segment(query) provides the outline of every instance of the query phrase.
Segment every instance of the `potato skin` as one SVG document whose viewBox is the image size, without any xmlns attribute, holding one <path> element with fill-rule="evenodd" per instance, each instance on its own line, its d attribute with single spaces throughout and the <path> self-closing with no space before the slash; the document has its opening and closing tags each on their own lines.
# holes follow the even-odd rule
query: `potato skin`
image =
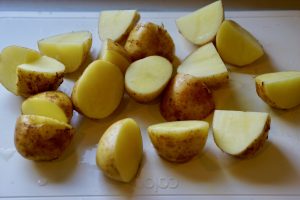
<svg viewBox="0 0 300 200">
<path fill-rule="evenodd" d="M 64 74 L 63 72 L 52 74 L 44 73 L 30 72 L 19 68 L 17 69 L 18 79 L 17 84 L 18 92 L 21 96 L 26 97 L 42 92 L 47 91 L 56 90 L 60 85 L 63 81 Z"/>
<path fill-rule="evenodd" d="M 175 46 L 173 41 L 171 37 L 168 32 L 164 29 L 163 25 L 159 26 L 153 23 L 149 22 L 144 24 L 140 23 L 134 27 L 132 31 L 131 31 L 125 44 L 125 48 L 133 61 L 149 56 L 154 55 L 158 55 L 167 58 L 171 63 L 174 58 Z"/>
<path fill-rule="evenodd" d="M 66 124 L 65 125 L 60 125 L 47 123 L 47 120 L 52 119 L 50 118 L 33 115 L 21 115 L 17 120 L 15 130 L 15 135 L 14 140 L 17 151 L 25 158 L 36 161 L 48 161 L 53 160 L 59 158 L 64 151 L 69 145 L 73 137 L 75 131 L 72 127 Z M 43 120 L 38 123 L 34 123 L 38 117 Z"/>
<path fill-rule="evenodd" d="M 69 123 L 72 118 L 73 114 L 73 105 L 71 99 L 64 93 L 60 91 L 46 91 L 48 92 L 43 92 L 32 96 L 27 99 L 34 98 L 36 98 L 45 99 L 57 105 L 63 110 L 67 117 Z"/>
<path fill-rule="evenodd" d="M 286 109 L 279 106 L 269 98 L 268 97 L 266 94 L 266 92 L 264 88 L 264 82 L 256 80 L 255 82 L 256 86 L 256 91 L 258 95 L 263 101 L 271 106 L 271 107 L 279 109 Z"/>
<path fill-rule="evenodd" d="M 193 120 L 200 120 L 205 118 L 215 110 L 215 104 L 211 92 L 207 86 L 201 81 L 194 77 L 190 75 L 184 74 L 177 74 L 169 83 L 164 93 L 160 106 L 160 111 L 163 117 L 168 121 Z"/>
</svg>

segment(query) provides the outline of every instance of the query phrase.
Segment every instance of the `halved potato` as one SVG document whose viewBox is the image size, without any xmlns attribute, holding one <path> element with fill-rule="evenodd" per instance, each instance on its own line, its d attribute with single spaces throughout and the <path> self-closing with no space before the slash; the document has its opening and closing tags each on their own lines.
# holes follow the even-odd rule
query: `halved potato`
<svg viewBox="0 0 300 200">
<path fill-rule="evenodd" d="M 119 67 L 123 74 L 125 74 L 126 71 L 130 64 L 130 61 L 122 55 L 117 52 L 118 51 L 111 50 L 105 49 L 107 50 L 100 51 L 102 52 L 99 58 L 103 60 L 107 61 Z"/>
<path fill-rule="evenodd" d="M 243 66 L 249 64 L 253 62 L 259 58 L 264 55 L 264 51 L 262 47 L 252 34 L 246 30 L 237 23 L 232 20 L 224 20 L 219 29 L 216 38 L 216 46 L 219 53 L 223 60 L 228 63 L 232 64 L 236 66 Z"/>
<path fill-rule="evenodd" d="M 132 31 L 131 31 L 125 44 L 125 48 L 132 60 L 136 60 L 141 59 L 148 56 L 157 55 L 167 58 L 171 62 L 173 61 L 175 53 L 175 46 L 173 41 L 171 37 L 163 25 L 160 26 L 150 22 L 146 23 L 141 23 L 135 26 Z"/>
<path fill-rule="evenodd" d="M 99 142 L 97 150 L 96 159 L 97 164 L 102 170 L 105 175 L 112 179 L 123 182 L 130 182 L 136 176 L 140 163 L 142 159 L 143 151 L 143 145 L 141 133 L 139 128 L 137 124 L 134 120 L 130 118 L 125 118 L 127 119 L 120 120 L 111 125 L 105 132 L 102 136 Z"/>
<path fill-rule="evenodd" d="M 45 56 L 40 57 L 40 58 L 33 61 L 29 63 L 18 65 L 16 71 L 18 77 L 16 82 L 17 88 L 17 93 L 22 96 L 26 97 L 35 94 L 45 91 L 56 90 L 60 85 L 63 81 L 64 73 L 65 68 L 63 64 L 52 58 Z"/>
<path fill-rule="evenodd" d="M 42 116 L 34 115 L 21 115 L 17 120 L 16 124 L 14 141 L 17 151 L 25 158 L 36 161 L 47 161 L 59 158 L 65 150 L 69 145 L 72 139 L 74 134 L 74 130 L 71 126 L 66 123 L 50 118 Z"/>
<path fill-rule="evenodd" d="M 120 102 L 123 96 L 124 88 L 124 78 L 122 73 L 118 67 L 106 61 L 98 60 L 91 63 L 85 70 L 81 76 L 75 84 L 73 89 L 71 98 L 74 106 L 77 111 L 81 113 L 90 118 L 96 119 L 100 119 L 106 117 L 112 113 L 116 109 Z"/>
<path fill-rule="evenodd" d="M 258 112 L 227 111 L 225 110 L 216 110 L 214 114 L 213 123 L 213 132 L 214 140 L 218 147 L 223 151 L 231 155 L 242 158 L 247 157 L 251 157 L 255 155 L 263 146 L 265 142 L 268 137 L 268 132 L 270 128 L 270 124 L 271 120 L 268 113 Z"/>
<path fill-rule="evenodd" d="M 18 92 L 17 84 L 18 78 L 16 71 L 18 66 L 25 63 L 29 63 L 34 61 L 40 58 L 42 56 L 37 51 L 30 49 L 22 47 L 16 46 L 11 46 L 4 48 L 1 53 L 0 68 L 0 81 L 5 88 L 16 95 L 20 95 Z"/>
<path fill-rule="evenodd" d="M 199 48 L 186 58 L 178 68 L 177 71 L 179 73 L 189 74 L 203 81 L 208 87 L 215 88 L 220 86 L 228 81 L 228 72 L 226 67 L 218 53 L 216 49 L 212 43 L 207 44 Z"/>
<path fill-rule="evenodd" d="M 65 65 L 65 73 L 75 72 L 79 67 L 85 60 L 90 50 L 92 43 L 92 34 L 88 31 L 77 31 L 79 32 L 74 32 L 61 34 L 49 37 L 38 41 L 38 47 L 40 51 L 44 54 L 48 56 L 56 59 L 61 62 Z"/>
<path fill-rule="evenodd" d="M 208 122 L 202 121 L 178 121 L 174 122 L 168 122 L 152 125 L 148 127 L 148 134 L 154 147 L 159 155 L 165 159 L 172 162 L 186 162 L 194 157 L 200 153 L 204 146 L 206 142 L 208 134 L 209 126 Z"/>
<path fill-rule="evenodd" d="M 71 99 L 64 93 L 59 91 L 47 91 L 49 92 L 45 92 L 34 95 L 25 100 L 22 104 L 21 109 L 22 114 L 29 115 L 38 115 L 47 117 L 55 119 L 65 123 L 69 123 L 73 115 L 73 107 Z"/>
<path fill-rule="evenodd" d="M 256 85 L 256 89 L 257 93 L 266 103 L 275 108 L 283 109 L 287 109 L 292 108 L 300 104 L 300 94 L 299 90 L 300 86 L 300 71 L 284 71 L 282 72 L 277 72 L 260 75 L 255 78 Z"/>
<path fill-rule="evenodd" d="M 106 39 L 108 40 L 103 41 L 99 57 L 101 58 L 103 55 L 103 54 L 106 50 L 110 50 L 114 51 L 118 53 L 124 57 L 129 61 L 130 61 L 130 58 L 127 52 L 124 47 L 110 39 Z"/>
<path fill-rule="evenodd" d="M 140 16 L 137 10 L 109 10 L 107 11 L 103 11 L 100 13 L 99 20 L 99 25 L 98 30 L 99 36 L 102 41 L 109 39 L 110 39 L 119 43 L 123 43 L 126 39 L 129 33 L 139 20 Z"/>
<path fill-rule="evenodd" d="M 146 103 L 151 101 L 158 97 L 165 87 L 170 79 L 172 74 L 173 67 L 171 63 L 166 59 L 160 56 L 150 56 L 145 58 L 138 60 L 132 63 L 127 70 L 125 76 L 125 87 L 128 94 L 134 99 L 139 102 Z"/>
<path fill-rule="evenodd" d="M 222 3 L 222 1 L 217 1 L 212 3 L 189 14 L 181 17 L 176 20 L 176 24 L 178 28 L 180 33 L 188 40 L 193 43 L 197 45 L 202 45 L 206 43 L 210 42 L 214 39 L 219 28 L 222 22 L 224 17 L 224 13 Z"/>
<path fill-rule="evenodd" d="M 167 121 L 190 120 L 199 120 L 203 119 L 213 112 L 215 108 L 215 104 L 213 99 L 212 94 L 208 87 L 201 81 L 194 77 L 190 75 L 184 74 L 177 74 L 171 81 L 164 92 L 162 100 L 160 106 L 160 111 L 162 115 Z"/>
</svg>

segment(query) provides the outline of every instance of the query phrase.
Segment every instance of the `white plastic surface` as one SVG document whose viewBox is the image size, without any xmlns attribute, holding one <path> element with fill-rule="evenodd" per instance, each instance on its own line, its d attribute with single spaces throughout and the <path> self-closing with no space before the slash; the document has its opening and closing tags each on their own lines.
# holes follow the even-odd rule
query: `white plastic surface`
<svg viewBox="0 0 300 200">
<path fill-rule="evenodd" d="M 300 107 L 286 111 L 275 110 L 270 108 L 256 95 L 253 77 L 258 74 L 275 71 L 286 70 L 300 70 L 300 12 L 296 11 L 286 12 L 232 12 L 226 13 L 226 17 L 234 19 L 252 33 L 263 45 L 267 55 L 255 63 L 242 69 L 230 67 L 230 79 L 229 84 L 214 92 L 216 103 L 218 109 L 230 109 L 250 111 L 262 111 L 269 112 L 272 118 L 271 128 L 268 141 L 263 149 L 255 158 L 243 160 L 233 158 L 221 152 L 216 146 L 210 133 L 206 146 L 202 154 L 185 164 L 172 164 L 161 159 L 156 153 L 149 140 L 146 130 L 148 125 L 163 121 L 158 108 L 158 104 L 140 105 L 125 97 L 116 112 L 105 120 L 90 120 L 74 112 L 72 123 L 76 128 L 77 133 L 72 145 L 61 159 L 51 162 L 32 162 L 21 157 L 16 151 L 14 145 L 14 127 L 16 118 L 20 115 L 20 105 L 23 99 L 15 96 L 7 91 L 0 84 L 0 197 L 23 199 L 76 199 L 117 199 L 125 197 L 139 199 L 183 199 L 187 198 L 196 199 L 251 199 L 255 198 L 266 199 L 300 199 Z M 14 44 L 36 49 L 38 40 L 54 34 L 82 30 L 90 30 L 93 34 L 93 43 L 90 60 L 95 59 L 99 52 L 101 45 L 97 33 L 98 13 L 19 13 L 1 12 L 0 17 L 0 49 Z M 126 117 L 131 117 L 137 120 L 142 130 L 144 146 L 144 158 L 137 178 L 131 184 L 123 184 L 107 179 L 96 166 L 95 162 L 96 146 L 101 135 L 108 126 L 117 120 Z M 175 19 L 185 13 L 141 13 L 142 21 L 151 21 L 159 24 L 163 23 L 167 30 L 171 33 L 176 45 L 176 53 L 181 60 L 192 51 L 195 47 L 187 42 L 178 32 L 175 25 Z M 74 80 L 78 78 L 83 67 L 79 71 L 67 76 L 60 89 L 70 94 Z M 210 123 L 212 117 L 208 117 Z"/>
</svg>

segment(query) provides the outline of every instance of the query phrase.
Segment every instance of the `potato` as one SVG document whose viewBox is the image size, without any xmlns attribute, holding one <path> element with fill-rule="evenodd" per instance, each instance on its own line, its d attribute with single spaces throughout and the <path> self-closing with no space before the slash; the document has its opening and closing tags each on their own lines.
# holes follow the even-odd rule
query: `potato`
<svg viewBox="0 0 300 200">
<path fill-rule="evenodd" d="M 127 119 L 120 120 L 111 125 L 105 132 L 102 136 L 99 142 L 96 155 L 96 162 L 99 167 L 105 175 L 112 179 L 123 182 L 130 182 L 136 176 L 143 154 L 143 145 L 141 133 L 139 128 L 137 124 L 134 120 L 130 118 L 125 118 Z"/>
<path fill-rule="evenodd" d="M 121 43 L 125 42 L 130 32 L 139 20 L 140 16 L 137 10 L 109 10 L 107 11 L 103 11 L 100 13 L 99 20 L 98 32 L 99 34 L 100 40 L 104 41 L 105 40 L 110 39 L 119 43 Z"/>
<path fill-rule="evenodd" d="M 162 115 L 167 121 L 190 120 L 199 120 L 203 119 L 209 115 L 210 113 L 214 111 L 215 107 L 214 101 L 212 95 L 210 91 L 204 83 L 196 78 L 190 75 L 182 74 L 177 74 L 170 82 L 165 91 L 160 105 L 160 111 Z"/>
<path fill-rule="evenodd" d="M 255 78 L 256 86 L 256 90 L 259 97 L 272 107 L 282 109 L 289 109 L 294 107 L 300 104 L 300 95 L 299 91 L 300 85 L 300 71 L 285 71 L 281 72 L 277 72 L 260 75 Z"/>
<path fill-rule="evenodd" d="M 63 81 L 64 73 L 65 68 L 63 64 L 59 62 L 52 58 L 45 56 L 43 56 L 38 59 L 30 63 L 22 64 L 17 67 L 17 77 L 18 75 L 17 84 L 17 91 L 20 95 L 25 97 L 45 91 L 56 90 L 60 85 Z"/>
<path fill-rule="evenodd" d="M 22 104 L 21 109 L 22 114 L 29 115 L 38 115 L 52 118 L 60 121 L 65 123 L 69 123 L 73 115 L 73 107 L 71 99 L 64 93 L 59 91 L 48 91 L 50 92 L 45 92 L 34 95 L 25 100 Z"/>
<path fill-rule="evenodd" d="M 70 73 L 76 71 L 86 59 L 91 47 L 92 43 L 92 34 L 88 31 L 78 31 L 76 32 L 66 33 L 53 36 L 43 39 L 38 41 L 38 47 L 41 52 L 46 55 L 55 59 L 61 62 L 65 65 L 65 73 Z"/>
<path fill-rule="evenodd" d="M 17 46 L 11 46 L 4 48 L 1 53 L 0 68 L 0 81 L 5 88 L 16 95 L 20 95 L 18 92 L 17 84 L 18 78 L 16 71 L 18 66 L 25 63 L 29 63 L 34 61 L 40 58 L 41 56 L 38 52 L 31 49 L 26 48 Z"/>
<path fill-rule="evenodd" d="M 202 46 L 195 51 L 184 60 L 182 64 L 178 67 L 177 72 L 180 73 L 189 74 L 203 81 L 208 87 L 212 88 L 216 88 L 222 85 L 228 81 L 228 72 L 226 67 L 214 46 L 212 43 L 209 43 L 203 46 Z"/>
<path fill-rule="evenodd" d="M 118 67 L 106 61 L 98 60 L 91 63 L 85 70 L 81 76 L 75 84 L 73 89 L 71 98 L 74 106 L 77 111 L 81 113 L 90 118 L 97 119 L 105 118 L 113 112 L 118 106 L 123 96 L 124 90 L 124 78 L 122 73 Z"/>
<path fill-rule="evenodd" d="M 231 20 L 224 20 L 219 29 L 216 38 L 216 46 L 219 53 L 222 59 L 226 62 L 234 65 L 239 67 L 250 64 L 257 60 L 259 58 L 264 55 L 264 51 L 262 47 L 252 34 L 250 33 L 235 22 Z"/>
<path fill-rule="evenodd" d="M 198 45 L 202 45 L 212 41 L 215 37 L 218 30 L 222 22 L 224 17 L 224 13 L 222 3 L 222 1 L 217 1 L 212 3 L 189 14 L 181 17 L 176 20 L 176 24 L 179 31 L 185 38 L 194 44 Z"/>
<path fill-rule="evenodd" d="M 149 22 L 147 23 L 141 23 L 135 26 L 132 31 L 131 31 L 125 44 L 125 48 L 132 60 L 137 60 L 148 56 L 157 55 L 167 58 L 171 62 L 173 61 L 174 57 L 175 50 L 175 46 L 171 37 L 168 32 L 164 29 L 163 25 L 159 26 L 153 23 Z"/>
<path fill-rule="evenodd" d="M 130 61 L 130 58 L 127 51 L 126 51 L 124 47 L 110 39 L 106 39 L 108 40 L 103 41 L 99 57 L 101 58 L 106 50 L 109 50 L 114 51 L 118 53 L 124 57 L 129 61 Z"/>
<path fill-rule="evenodd" d="M 14 140 L 17 151 L 25 158 L 30 160 L 39 161 L 47 161 L 56 159 L 60 157 L 69 145 L 72 139 L 74 134 L 74 130 L 71 126 L 66 123 L 50 118 L 42 116 L 34 115 L 21 115 L 17 120 L 16 124 Z"/>
<path fill-rule="evenodd" d="M 125 77 L 125 87 L 128 94 L 135 100 L 142 103 L 146 103 L 151 101 L 158 97 L 166 86 L 171 77 L 173 68 L 172 64 L 166 59 L 160 56 L 150 56 L 136 61 L 131 64 L 126 72 Z"/>
<path fill-rule="evenodd" d="M 271 120 L 268 113 L 258 112 L 251 112 L 216 110 L 214 114 L 213 123 L 213 134 L 214 140 L 217 146 L 224 152 L 231 155 L 242 158 L 253 157 L 263 146 L 265 142 L 268 137 L 268 132 L 270 128 L 270 124 Z"/>
<path fill-rule="evenodd" d="M 107 61 L 119 67 L 123 74 L 125 74 L 126 71 L 130 64 L 130 61 L 126 58 L 120 54 L 116 51 L 112 50 L 103 50 L 103 51 L 99 58 L 103 60 Z"/>
<path fill-rule="evenodd" d="M 174 122 L 168 122 L 152 125 L 148 127 L 147 131 L 153 145 L 160 156 L 165 159 L 172 162 L 186 162 L 194 157 L 200 153 L 204 146 L 206 142 L 208 134 L 209 124 L 203 121 L 176 121 Z"/>
</svg>

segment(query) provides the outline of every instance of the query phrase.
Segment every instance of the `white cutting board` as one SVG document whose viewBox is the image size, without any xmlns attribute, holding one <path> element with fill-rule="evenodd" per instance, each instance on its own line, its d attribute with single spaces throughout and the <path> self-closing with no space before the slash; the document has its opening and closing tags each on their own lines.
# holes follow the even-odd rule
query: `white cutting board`
<svg viewBox="0 0 300 200">
<path fill-rule="evenodd" d="M 20 105 L 23 99 L 8 92 L 0 85 L 0 197 L 22 199 L 78 199 L 106 199 L 110 198 L 161 199 L 182 199 L 186 198 L 197 199 L 221 199 L 254 199 L 300 199 L 300 107 L 287 111 L 274 110 L 269 107 L 256 95 L 253 77 L 258 74 L 275 71 L 286 70 L 300 70 L 300 11 L 270 12 L 260 12 L 227 12 L 225 17 L 234 19 L 253 34 L 262 43 L 267 55 L 256 63 L 241 69 L 230 67 L 231 74 L 229 84 L 214 92 L 216 103 L 218 109 L 231 109 L 249 111 L 260 111 L 269 112 L 272 118 L 271 129 L 269 135 L 269 139 L 264 148 L 255 158 L 243 160 L 235 159 L 221 152 L 214 143 L 211 132 L 204 150 L 199 156 L 184 164 L 172 164 L 161 159 L 156 153 L 149 140 L 146 130 L 148 125 L 164 121 L 159 113 L 158 104 L 143 105 L 138 104 L 126 97 L 114 114 L 106 119 L 96 121 L 85 118 L 74 112 L 72 123 L 76 128 L 77 133 L 72 145 L 61 159 L 53 162 L 32 162 L 21 157 L 15 150 L 13 141 L 15 120 L 20 114 Z M 93 34 L 93 43 L 90 60 L 97 58 L 101 45 L 97 34 L 98 13 L 21 13 L 1 12 L 0 17 L 0 49 L 14 44 L 37 49 L 37 40 L 56 34 L 80 30 L 90 30 Z M 131 184 L 123 184 L 107 179 L 95 165 L 95 152 L 98 141 L 105 129 L 114 122 L 125 117 L 131 117 L 137 120 L 142 130 L 144 149 L 144 158 L 137 178 Z M 195 47 L 187 42 L 176 30 L 175 19 L 186 13 L 179 13 L 157 12 L 155 13 L 141 13 L 141 21 L 151 21 L 159 24 L 163 23 L 172 36 L 176 45 L 176 54 L 182 59 L 192 51 Z M 83 68 L 78 72 L 67 76 L 60 89 L 70 94 L 73 83 L 82 72 Z M 212 117 L 208 117 L 210 123 Z"/>
</svg>

